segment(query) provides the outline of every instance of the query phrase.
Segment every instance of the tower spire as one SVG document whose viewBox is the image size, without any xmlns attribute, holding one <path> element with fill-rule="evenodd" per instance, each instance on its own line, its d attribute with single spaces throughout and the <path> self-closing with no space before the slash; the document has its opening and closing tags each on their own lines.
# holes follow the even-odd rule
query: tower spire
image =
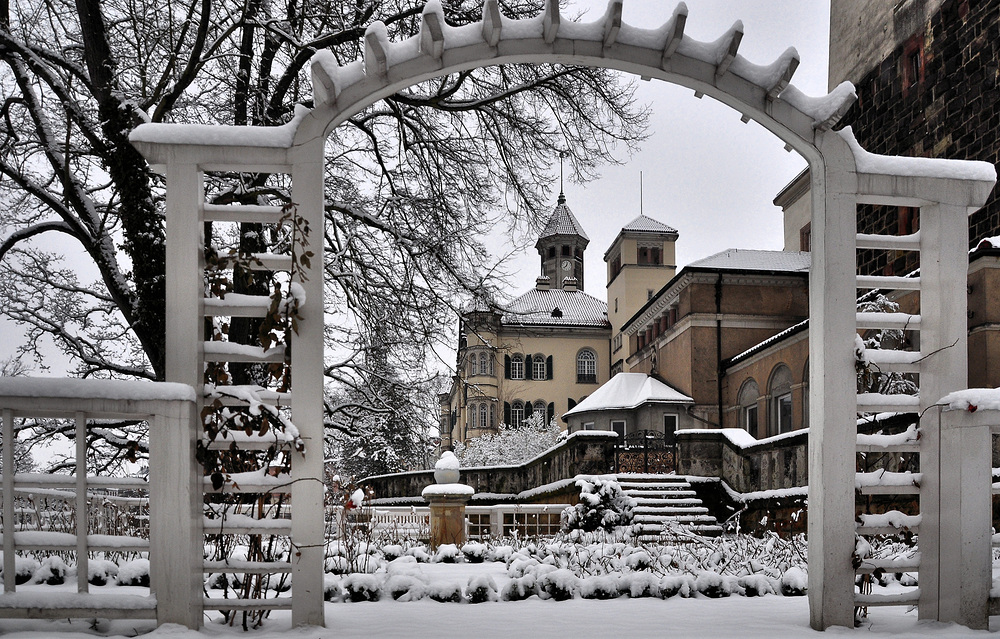
<svg viewBox="0 0 1000 639">
<path fill-rule="evenodd" d="M 557 202 L 560 206 L 561 205 L 565 204 L 566 200 L 564 193 L 563 186 L 563 159 L 569 154 L 565 151 L 559 151 L 560 163 L 560 191 Z"/>
</svg>

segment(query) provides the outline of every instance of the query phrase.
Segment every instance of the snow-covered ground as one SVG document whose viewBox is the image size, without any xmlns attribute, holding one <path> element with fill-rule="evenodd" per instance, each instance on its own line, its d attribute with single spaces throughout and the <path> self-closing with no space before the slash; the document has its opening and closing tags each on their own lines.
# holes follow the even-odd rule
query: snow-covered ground
<svg viewBox="0 0 1000 639">
<path fill-rule="evenodd" d="M 221 626 L 218 613 L 211 613 L 212 620 L 198 633 L 175 625 L 157 628 L 149 621 L 84 622 L 13 620 L 0 620 L 0 634 L 6 639 L 81 638 L 94 636 L 131 637 L 144 633 L 150 638 L 201 639 L 242 636 L 257 639 L 363 639 L 404 638 L 408 639 L 572 637 L 576 639 L 607 637 L 703 637 L 780 638 L 838 636 L 893 637 L 966 637 L 989 636 L 987 631 L 974 631 L 955 625 L 918 622 L 916 612 L 898 608 L 873 609 L 869 622 L 861 629 L 833 628 L 824 634 L 809 629 L 807 598 L 775 595 L 713 599 L 699 595 L 692 598 L 672 597 L 666 600 L 650 598 L 632 599 L 625 597 L 607 601 L 578 598 L 560 602 L 532 597 L 526 601 L 471 604 L 440 603 L 427 599 L 406 603 L 388 600 L 371 603 L 326 603 L 326 628 L 290 629 L 290 613 L 274 612 L 263 629 L 246 634 L 238 627 Z M 504 563 L 473 564 L 420 564 L 430 581 L 466 584 L 471 576 L 489 574 L 501 589 L 508 579 Z M 70 586 L 36 586 L 49 590 L 60 587 L 72 592 Z M 1000 630 L 1000 618 L 993 618 L 993 630 Z"/>
</svg>

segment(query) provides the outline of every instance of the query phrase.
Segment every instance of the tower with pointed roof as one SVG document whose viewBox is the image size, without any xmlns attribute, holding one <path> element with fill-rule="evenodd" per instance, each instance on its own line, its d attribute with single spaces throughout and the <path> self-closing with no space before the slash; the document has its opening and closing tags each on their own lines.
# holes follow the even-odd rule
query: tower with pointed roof
<svg viewBox="0 0 1000 639">
<path fill-rule="evenodd" d="M 677 230 L 644 214 L 640 215 L 623 227 L 604 255 L 604 260 L 607 264 L 607 291 L 608 317 L 612 330 L 611 358 L 612 373 L 622 371 L 621 364 L 627 353 L 621 331 L 626 322 L 676 274 L 675 243 L 679 236 Z"/>
<path fill-rule="evenodd" d="M 535 244 L 541 259 L 543 277 L 548 277 L 553 288 L 562 289 L 568 287 L 582 290 L 584 287 L 584 252 L 590 241 L 579 222 L 566 204 L 565 195 L 560 191 L 556 207 Z"/>
</svg>

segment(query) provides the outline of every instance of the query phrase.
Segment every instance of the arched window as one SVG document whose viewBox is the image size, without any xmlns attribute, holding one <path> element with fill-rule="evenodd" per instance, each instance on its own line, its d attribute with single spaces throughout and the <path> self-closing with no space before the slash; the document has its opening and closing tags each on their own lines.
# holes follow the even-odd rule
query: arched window
<svg viewBox="0 0 1000 639">
<path fill-rule="evenodd" d="M 479 373 L 478 364 L 478 359 L 477 354 L 474 352 L 469 354 L 468 359 L 468 376 L 475 376 Z"/>
<path fill-rule="evenodd" d="M 547 404 L 541 400 L 537 400 L 534 404 L 534 412 L 538 414 L 541 418 L 540 425 L 544 426 L 546 422 L 546 410 Z"/>
<path fill-rule="evenodd" d="M 546 373 L 546 367 L 545 356 L 541 354 L 535 354 L 532 359 L 532 379 L 537 380 L 544 380 L 547 378 Z"/>
<path fill-rule="evenodd" d="M 768 436 L 792 431 L 792 396 L 791 392 L 792 378 L 790 369 L 785 364 L 778 364 L 772 372 L 769 384 L 769 405 Z"/>
<path fill-rule="evenodd" d="M 597 383 L 597 357 L 595 351 L 588 349 L 584 349 L 579 352 L 577 358 L 577 383 Z"/>
<path fill-rule="evenodd" d="M 745 380 L 739 392 L 738 398 L 740 427 L 746 430 L 756 438 L 758 434 L 758 425 L 759 421 L 758 408 L 759 388 L 757 382 L 752 378 Z"/>
<path fill-rule="evenodd" d="M 489 405 L 488 420 L 488 424 L 489 428 L 494 428 L 495 423 L 495 408 L 492 403 Z"/>
<path fill-rule="evenodd" d="M 479 370 L 481 375 L 490 376 L 494 375 L 493 359 L 491 355 L 488 351 L 481 351 L 479 355 Z"/>
<path fill-rule="evenodd" d="M 523 402 L 519 400 L 512 402 L 511 409 L 511 426 L 518 427 L 522 426 L 525 416 L 525 407 Z"/>
<path fill-rule="evenodd" d="M 488 413 L 488 406 L 485 402 L 479 405 L 479 429 L 485 429 L 489 428 Z"/>
<path fill-rule="evenodd" d="M 524 379 L 525 373 L 524 358 L 522 354 L 518 353 L 511 358 L 511 379 L 520 380 Z"/>
<path fill-rule="evenodd" d="M 803 380 L 801 391 L 802 395 L 802 427 L 804 428 L 809 426 L 809 388 L 809 362 L 807 358 L 804 368 L 802 381 Z"/>
</svg>

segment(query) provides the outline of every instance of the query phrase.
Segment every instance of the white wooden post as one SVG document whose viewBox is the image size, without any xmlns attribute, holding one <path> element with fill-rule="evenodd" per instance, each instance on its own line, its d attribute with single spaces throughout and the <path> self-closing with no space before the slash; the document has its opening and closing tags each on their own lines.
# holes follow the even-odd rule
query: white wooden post
<svg viewBox="0 0 1000 639">
<path fill-rule="evenodd" d="M 75 498 L 76 524 L 77 588 L 79 593 L 86 593 L 88 589 L 88 570 L 89 562 L 87 537 L 88 529 L 89 511 L 87 503 L 87 465 L 86 461 L 87 449 L 87 426 L 86 415 L 78 411 L 75 415 L 76 460 L 75 469 L 76 494 Z"/>
<path fill-rule="evenodd" d="M 292 339 L 292 419 L 306 445 L 304 456 L 293 452 L 292 473 L 292 582 L 293 586 L 292 625 L 325 626 L 323 590 L 324 543 L 323 472 L 324 442 L 323 410 L 324 370 L 324 339 L 323 232 L 324 216 L 323 139 L 318 139 L 299 151 L 299 157 L 292 167 L 293 200 L 297 205 L 299 214 L 309 225 L 311 232 L 307 249 L 313 252 L 310 268 L 298 267 L 304 277 L 299 280 L 306 293 L 306 301 L 300 312 L 299 331 Z"/>
<path fill-rule="evenodd" d="M 153 419 L 149 432 L 150 452 L 150 570 L 151 590 L 157 600 L 157 624 L 174 623 L 197 629 L 201 626 L 203 607 L 202 581 L 203 556 L 202 471 L 195 458 L 197 412 L 195 402 L 164 401 Z"/>
<path fill-rule="evenodd" d="M 11 593 L 15 591 L 15 580 L 7 576 L 16 574 L 14 536 L 15 527 L 14 490 L 14 444 L 15 438 L 13 424 L 13 411 L 5 408 L 2 412 L 3 422 L 2 426 L 3 446 L 1 451 L 3 464 L 2 482 L 3 494 L 3 556 L 4 580 L 4 592 Z"/>
<path fill-rule="evenodd" d="M 202 356 L 204 337 L 204 317 L 203 304 L 204 290 L 203 271 L 204 257 L 203 226 L 200 212 L 204 197 L 201 171 L 195 164 L 182 164 L 170 161 L 166 171 L 166 291 L 165 296 L 166 320 L 166 381 L 183 383 L 192 386 L 199 397 L 204 386 Z"/>
<path fill-rule="evenodd" d="M 810 271 L 810 396 L 808 553 L 810 622 L 814 629 L 821 630 L 833 625 L 853 627 L 854 571 L 851 562 L 855 532 L 854 486 L 856 439 L 856 385 L 852 358 L 856 319 L 856 230 L 857 178 L 849 149 L 834 132 L 816 134 L 826 165 L 812 166 L 812 263 Z"/>
<path fill-rule="evenodd" d="M 921 444 L 921 521 L 919 541 L 921 553 L 919 618 L 955 622 L 975 628 L 988 627 L 987 602 L 990 579 L 989 565 L 991 517 L 989 439 L 987 426 L 958 428 L 954 414 L 928 410 L 940 397 L 967 386 L 967 310 L 968 226 L 966 207 L 935 205 L 920 208 L 921 241 L 921 320 L 920 351 L 927 357 L 920 374 Z M 967 454 L 978 445 L 982 450 Z"/>
</svg>

